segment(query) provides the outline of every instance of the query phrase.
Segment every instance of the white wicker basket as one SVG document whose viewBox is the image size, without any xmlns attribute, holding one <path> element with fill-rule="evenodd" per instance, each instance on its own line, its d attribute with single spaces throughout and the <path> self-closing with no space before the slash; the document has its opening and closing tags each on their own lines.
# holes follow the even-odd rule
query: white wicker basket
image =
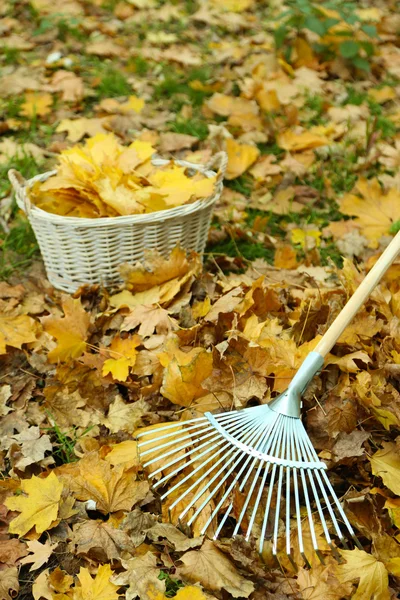
<svg viewBox="0 0 400 600">
<path fill-rule="evenodd" d="M 144 249 L 156 249 L 166 257 L 176 244 L 180 244 L 182 248 L 200 253 L 204 251 L 214 204 L 222 192 L 222 182 L 228 158 L 224 152 L 219 152 L 206 166 L 177 160 L 177 164 L 202 173 L 209 178 L 216 174 L 212 168 L 218 164 L 218 173 L 214 193 L 211 197 L 167 210 L 147 214 L 93 219 L 61 216 L 44 211 L 31 204 L 28 193 L 29 188 L 35 181 L 44 181 L 56 171 L 43 173 L 27 181 L 15 170 L 9 171 L 9 178 L 15 190 L 18 207 L 26 212 L 38 242 L 45 265 L 48 279 L 54 287 L 69 292 L 75 292 L 82 284 L 101 284 L 105 286 L 112 286 L 120 283 L 119 265 L 127 262 L 132 264 L 144 258 Z M 155 157 L 152 161 L 155 166 L 162 166 L 170 161 Z"/>
</svg>

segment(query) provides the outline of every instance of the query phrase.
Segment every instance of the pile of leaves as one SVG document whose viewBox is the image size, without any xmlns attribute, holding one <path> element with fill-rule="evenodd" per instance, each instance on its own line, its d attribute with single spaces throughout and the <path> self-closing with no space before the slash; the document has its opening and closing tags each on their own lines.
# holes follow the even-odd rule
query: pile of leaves
<svg viewBox="0 0 400 600">
<path fill-rule="evenodd" d="M 43 183 L 37 182 L 28 193 L 36 206 L 49 212 L 66 216 L 89 217 L 89 218 L 147 213 L 175 207 L 200 198 L 210 197 L 213 193 L 215 182 L 215 177 L 206 178 L 198 172 L 190 178 L 186 173 L 187 169 L 171 162 L 157 168 L 150 162 L 155 149 L 148 142 L 136 140 L 124 149 L 113 134 L 98 134 L 88 139 L 83 147 L 78 145 L 61 152 L 57 169 L 57 174 L 50 177 Z"/>
<path fill-rule="evenodd" d="M 266 538 L 261 558 L 257 552 L 258 522 L 249 541 L 231 537 L 243 496 L 235 489 L 233 512 L 216 542 L 177 525 L 173 491 L 163 504 L 138 459 L 136 436 L 139 429 L 201 416 L 206 410 L 221 411 L 265 404 L 281 392 L 400 227 L 400 50 L 397 2 L 206 0 L 64 0 L 0 0 L 0 246 L 0 440 L 0 598 L 72 600 L 138 598 L 142 600 L 236 598 L 292 600 L 393 599 L 400 591 L 400 303 L 399 266 L 396 262 L 336 345 L 304 396 L 303 422 L 363 547 L 343 549 L 330 522 L 328 527 L 342 558 L 338 564 L 317 528 L 323 564 L 317 558 L 304 520 L 305 553 L 313 568 L 308 571 L 297 549 L 295 518 L 291 525 L 295 566 L 284 555 L 284 539 L 279 539 L 279 569 Z M 5 173 L 16 167 L 26 178 L 59 166 L 57 175 L 33 190 L 32 199 L 42 208 L 62 214 L 96 217 L 149 211 L 191 201 L 195 183 L 198 197 L 208 196 L 210 180 L 193 178 L 173 162 L 152 172 L 149 159 L 152 153 L 205 165 L 218 150 L 226 150 L 229 160 L 223 193 L 216 209 L 205 255 L 201 257 L 176 249 L 168 259 L 150 253 L 142 264 L 120 266 L 125 285 L 115 290 L 84 286 L 73 295 L 62 294 L 48 284 L 34 237 L 25 216 L 16 209 Z"/>
</svg>

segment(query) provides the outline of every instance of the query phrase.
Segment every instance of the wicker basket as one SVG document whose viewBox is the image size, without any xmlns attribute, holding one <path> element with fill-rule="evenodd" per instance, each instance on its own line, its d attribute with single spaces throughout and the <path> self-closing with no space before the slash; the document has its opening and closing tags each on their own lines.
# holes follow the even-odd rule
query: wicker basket
<svg viewBox="0 0 400 600">
<path fill-rule="evenodd" d="M 221 194 L 223 177 L 227 162 L 227 155 L 221 151 L 205 166 L 177 160 L 177 164 L 211 177 L 216 174 L 211 168 L 218 165 L 218 173 L 214 193 L 211 197 L 170 209 L 147 214 L 93 219 L 61 216 L 44 211 L 31 204 L 27 191 L 35 181 L 44 181 L 56 171 L 43 173 L 27 181 L 15 170 L 9 171 L 9 178 L 15 190 L 18 207 L 26 212 L 38 242 L 44 262 L 48 279 L 54 287 L 71 293 L 84 284 L 101 284 L 105 286 L 112 286 L 120 283 L 119 265 L 126 262 L 133 263 L 144 258 L 144 249 L 156 249 L 166 257 L 177 243 L 187 250 L 193 250 L 199 253 L 204 251 L 214 204 Z M 155 157 L 151 162 L 156 166 L 162 166 L 170 161 Z"/>
</svg>

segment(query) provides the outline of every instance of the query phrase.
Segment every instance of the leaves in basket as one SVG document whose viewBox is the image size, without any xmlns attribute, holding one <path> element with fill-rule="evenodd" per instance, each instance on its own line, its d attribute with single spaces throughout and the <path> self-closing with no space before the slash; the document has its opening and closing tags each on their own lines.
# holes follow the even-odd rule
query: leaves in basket
<svg viewBox="0 0 400 600">
<path fill-rule="evenodd" d="M 136 140 L 127 147 L 122 146 L 113 134 L 99 133 L 86 141 L 83 146 L 78 145 L 61 152 L 56 174 L 44 182 L 35 184 L 30 191 L 31 199 L 37 207 L 49 212 L 66 216 L 93 218 L 149 213 L 179 206 L 194 200 L 210 197 L 213 193 L 216 177 L 208 178 L 197 172 L 193 174 L 173 161 L 158 167 L 154 166 L 150 160 L 155 150 L 148 141 Z"/>
</svg>

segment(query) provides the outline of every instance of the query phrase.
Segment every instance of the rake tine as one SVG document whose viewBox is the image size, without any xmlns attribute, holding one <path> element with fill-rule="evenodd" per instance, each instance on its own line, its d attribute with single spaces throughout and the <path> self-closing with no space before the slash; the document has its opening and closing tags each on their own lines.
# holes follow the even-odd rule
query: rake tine
<svg viewBox="0 0 400 600">
<path fill-rule="evenodd" d="M 291 555 L 290 527 L 290 522 L 291 510 L 290 512 L 291 505 L 290 482 L 290 467 L 286 467 L 286 552 L 290 559 Z M 286 452 L 288 461 L 292 459 L 291 452 L 291 447 L 290 442 L 293 436 L 293 424 L 289 420 L 287 429 Z"/>
<path fill-rule="evenodd" d="M 221 461 L 217 462 L 219 463 L 213 465 L 203 474 L 201 478 L 196 481 L 171 505 L 170 510 L 175 506 L 193 489 L 198 486 L 199 482 L 208 476 L 216 467 Z M 191 507 L 203 493 L 204 493 L 205 489 L 203 489 L 194 497 L 188 507 L 186 507 L 185 511 L 179 515 L 178 519 L 181 520 Z M 241 436 L 247 439 L 246 436 L 249 428 L 242 432 Z M 231 447 L 229 454 L 237 450 L 235 447 Z M 225 460 L 226 458 L 226 454 L 223 458 Z M 190 523 L 187 524 L 190 525 Z"/>
<path fill-rule="evenodd" d="M 222 438 L 209 449 L 206 449 L 198 455 L 196 455 L 188 461 L 170 473 L 166 475 L 155 484 L 154 487 L 157 487 L 163 484 L 169 479 L 174 476 L 183 469 L 188 467 L 193 464 L 199 460 L 204 456 L 219 446 L 224 443 L 224 439 Z M 216 456 L 224 450 L 229 447 L 229 443 L 227 442 L 220 449 L 193 470 L 189 474 L 181 483 L 185 483 L 186 479 L 191 477 L 201 469 L 207 464 Z M 191 456 L 191 451 L 184 456 Z M 197 450 L 201 448 L 199 447 Z"/>
<path fill-rule="evenodd" d="M 228 496 L 235 486 L 238 480 L 247 466 L 251 460 L 251 455 L 249 455 L 242 466 L 240 470 L 236 475 L 228 488 L 206 523 L 202 529 L 201 533 L 203 534 L 207 529 L 212 520 L 216 515 Z M 262 447 L 266 433 L 269 427 L 269 423 L 267 423 L 262 431 L 261 430 L 262 439 L 258 441 L 255 447 L 256 451 Z M 255 458 L 251 467 L 248 471 L 246 477 L 238 489 L 241 490 L 250 475 L 252 469 L 258 458 Z M 232 502 L 230 506 L 233 506 Z M 228 471 L 228 476 L 230 473 Z M 215 493 L 215 489 L 213 492 Z"/>
<path fill-rule="evenodd" d="M 209 462 L 215 457 L 223 451 L 225 447 L 229 448 L 230 444 L 227 442 L 226 444 L 210 457 L 203 463 L 199 465 L 196 469 L 188 474 L 184 479 L 177 483 L 177 484 L 161 497 L 161 499 L 165 499 L 169 495 L 176 489 L 180 487 L 184 482 L 193 477 L 193 475 L 205 466 Z M 227 453 L 220 459 L 199 479 L 187 490 L 184 495 L 179 498 L 171 507 L 171 509 L 177 503 L 186 495 L 190 492 L 193 487 L 197 486 L 199 482 L 203 480 L 210 472 L 216 468 L 216 466 L 226 459 Z M 192 462 L 196 462 L 202 455 L 197 456 L 187 463 L 184 464 L 179 470 L 188 466 Z M 231 447 L 228 453 L 228 455 L 236 449 Z M 223 443 L 224 440 L 223 437 L 219 443 Z M 201 453 L 204 454 L 211 450 Z"/>
<path fill-rule="evenodd" d="M 250 520 L 246 534 L 246 540 L 249 540 L 258 509 L 264 487 L 271 463 L 266 463 L 262 479 L 258 491 Z M 283 429 L 283 421 L 279 416 L 279 421 L 272 436 L 269 445 L 267 442 L 266 452 L 270 451 L 271 453 L 275 451 L 279 444 L 280 435 Z M 235 530 L 237 532 L 245 513 L 244 506 Z M 264 462 L 260 461 L 260 467 L 262 468 Z M 250 498 L 249 496 L 247 504 L 249 504 Z M 263 539 L 264 535 L 262 534 L 260 539 Z"/>
<path fill-rule="evenodd" d="M 234 530 L 233 534 L 235 536 L 240 527 L 241 522 L 245 513 L 253 492 L 263 465 L 264 464 L 262 460 L 256 457 L 252 464 L 238 490 L 242 491 L 256 464 L 259 463 L 251 485 L 250 491 L 247 494 L 245 502 Z M 272 442 L 273 438 L 269 437 L 272 429 L 276 423 L 276 418 L 273 420 L 268 422 L 265 437 L 266 441 L 262 452 L 267 452 Z M 233 508 L 233 503 L 231 502 L 222 519 L 215 534 L 213 539 L 217 539 L 218 536 L 225 522 L 229 516 Z"/>
<path fill-rule="evenodd" d="M 275 479 L 276 472 L 277 466 L 275 462 L 272 468 L 267 500 L 260 539 L 260 554 L 262 551 L 263 545 L 263 541 L 266 536 L 266 530 L 267 526 L 270 507 L 272 496 L 272 492 Z M 282 424 L 281 428 L 280 426 L 279 436 L 277 436 L 275 445 L 274 449 L 281 447 L 282 438 L 284 429 L 283 420 L 281 418 Z M 260 489 L 260 496 L 262 492 Z"/>
<path fill-rule="evenodd" d="M 171 455 L 176 453 L 183 449 L 187 449 L 187 444 L 185 444 L 177 448 L 174 448 L 168 452 L 162 455 L 158 455 L 149 461 L 145 462 L 143 466 L 146 467 L 154 463 L 164 459 Z M 212 442 L 220 437 L 219 431 L 217 432 L 212 428 L 212 432 L 200 436 L 197 441 L 200 441 L 205 439 L 210 438 L 208 442 L 201 444 L 202 447 L 207 444 Z M 180 456 L 173 460 L 172 462 L 165 465 L 150 474 L 149 477 L 153 477 L 159 472 L 166 469 L 173 464 L 184 458 L 184 456 Z M 232 431 L 236 431 L 242 426 L 242 422 L 237 423 L 231 424 Z M 146 453 L 156 451 L 153 449 L 146 451 Z M 157 450 L 164 447 L 165 446 L 160 446 Z M 167 445 L 170 445 L 175 442 L 171 442 Z M 189 439 L 192 439 L 191 436 L 188 436 Z"/>
<path fill-rule="evenodd" d="M 278 485 L 277 498 L 275 512 L 274 532 L 273 537 L 272 552 L 275 556 L 277 553 L 277 548 L 278 534 L 279 522 L 281 499 L 282 485 L 284 468 L 281 464 L 279 468 Z M 283 437 L 282 435 L 281 455 L 285 457 L 285 453 L 286 439 L 287 434 L 285 431 Z"/>
<path fill-rule="evenodd" d="M 218 489 L 219 489 L 238 463 L 242 458 L 242 456 L 239 456 L 239 458 L 224 476 L 218 485 L 213 489 L 200 506 L 195 513 L 188 522 L 188 526 L 194 521 L 201 512 L 207 503 L 214 495 Z M 241 455 L 240 449 L 236 449 L 236 454 L 227 461 L 223 467 L 215 474 L 205 488 L 202 489 L 197 495 L 192 503 L 192 504 L 196 502 L 211 486 L 214 482 L 222 473 L 225 469 L 228 466 L 234 461 L 235 461 L 238 455 Z M 250 441 L 248 442 L 253 443 L 262 432 L 263 423 L 257 429 Z M 186 510 L 180 515 L 181 518 L 186 514 L 188 509 L 184 509 Z"/>
<path fill-rule="evenodd" d="M 149 444 L 175 436 L 177 435 L 175 431 L 168 433 L 164 434 L 155 438 L 151 438 L 148 440 L 143 441 L 138 443 L 139 449 Z M 205 420 L 206 421 L 195 425 L 190 425 L 189 427 L 185 427 L 186 431 L 192 432 L 197 429 L 203 428 L 209 425 L 209 421 Z M 180 422 L 180 427 L 182 427 L 186 422 Z M 149 434 L 153 432 L 154 434 L 154 430 L 149 432 Z M 183 428 L 181 432 L 184 432 Z"/>
</svg>

